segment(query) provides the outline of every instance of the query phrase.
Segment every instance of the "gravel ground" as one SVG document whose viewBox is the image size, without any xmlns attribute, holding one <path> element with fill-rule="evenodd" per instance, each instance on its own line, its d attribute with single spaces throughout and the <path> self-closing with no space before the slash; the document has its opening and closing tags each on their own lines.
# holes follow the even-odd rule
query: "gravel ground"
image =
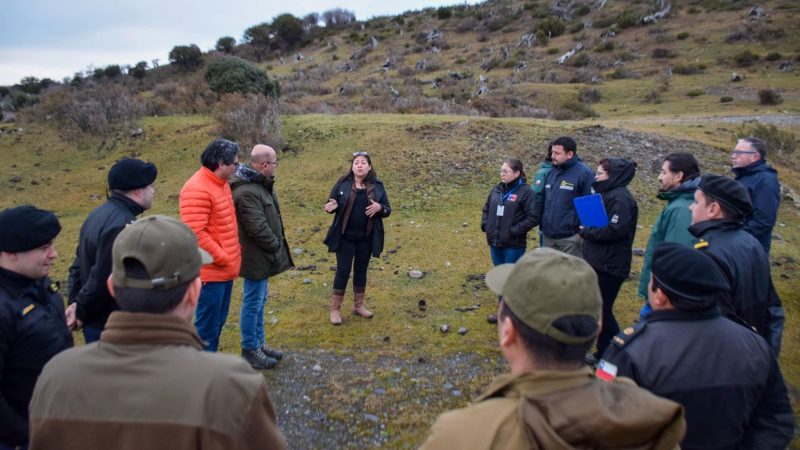
<svg viewBox="0 0 800 450">
<path fill-rule="evenodd" d="M 499 353 L 494 357 L 482 357 L 470 354 L 457 354 L 435 359 L 422 356 L 405 359 L 394 356 L 350 355 L 321 351 L 287 353 L 277 369 L 265 372 L 272 400 L 278 415 L 279 425 L 292 449 L 375 448 L 414 448 L 424 440 L 430 423 L 440 412 L 464 405 L 477 395 L 493 376 L 507 369 Z"/>
</svg>

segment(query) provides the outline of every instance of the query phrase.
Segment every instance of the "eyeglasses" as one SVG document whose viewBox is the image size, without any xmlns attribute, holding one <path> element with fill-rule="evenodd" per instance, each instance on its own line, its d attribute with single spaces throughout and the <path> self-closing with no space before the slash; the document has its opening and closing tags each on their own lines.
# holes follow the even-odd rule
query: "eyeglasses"
<svg viewBox="0 0 800 450">
<path fill-rule="evenodd" d="M 514 171 L 506 169 L 502 169 L 499 171 L 502 175 L 503 174 L 513 173 Z"/>
<path fill-rule="evenodd" d="M 368 156 L 368 152 L 364 151 L 356 151 L 358 152 L 353 152 L 352 155 L 353 157 L 364 156 Z"/>
<path fill-rule="evenodd" d="M 735 150 L 732 152 L 733 156 L 739 156 L 745 154 L 754 154 L 758 152 L 754 151 L 749 151 L 739 150 Z"/>
<path fill-rule="evenodd" d="M 268 161 L 263 162 L 262 164 L 268 165 L 272 165 L 277 166 L 279 165 L 279 161 L 275 160 L 277 161 L 272 162 Z"/>
<path fill-rule="evenodd" d="M 599 171 L 595 172 L 595 174 L 596 176 L 607 175 L 607 172 L 604 172 Z"/>
</svg>

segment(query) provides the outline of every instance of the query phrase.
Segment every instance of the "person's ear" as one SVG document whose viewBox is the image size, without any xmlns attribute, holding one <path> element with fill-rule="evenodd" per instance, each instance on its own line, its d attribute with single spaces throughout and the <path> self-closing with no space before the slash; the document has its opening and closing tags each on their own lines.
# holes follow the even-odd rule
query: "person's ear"
<svg viewBox="0 0 800 450">
<path fill-rule="evenodd" d="M 184 301 L 190 306 L 194 308 L 196 307 L 199 299 L 200 293 L 202 287 L 202 283 L 199 276 L 191 282 L 184 297 Z"/>
<path fill-rule="evenodd" d="M 107 286 L 109 293 L 113 299 L 116 297 L 115 293 L 115 289 L 112 280 L 112 275 L 108 275 L 110 276 L 107 279 Z"/>
<path fill-rule="evenodd" d="M 501 318 L 498 314 L 499 344 L 501 348 L 507 348 L 517 341 L 518 337 L 518 333 L 509 315 Z"/>
</svg>

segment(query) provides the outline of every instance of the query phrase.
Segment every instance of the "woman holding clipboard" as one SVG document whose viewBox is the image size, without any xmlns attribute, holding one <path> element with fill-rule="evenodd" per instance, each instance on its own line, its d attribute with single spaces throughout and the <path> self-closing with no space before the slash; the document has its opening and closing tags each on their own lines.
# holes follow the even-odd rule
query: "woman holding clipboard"
<svg viewBox="0 0 800 450">
<path fill-rule="evenodd" d="M 622 284 L 629 275 L 632 258 L 632 248 L 638 217 L 638 205 L 627 187 L 635 175 L 637 165 L 631 160 L 619 158 L 605 158 L 600 161 L 592 187 L 593 191 L 601 195 L 608 222 L 604 227 L 580 227 L 579 234 L 584 238 L 583 257 L 593 268 L 597 274 L 603 303 L 602 329 L 598 340 L 596 357 L 600 357 L 612 339 L 620 330 L 613 313 L 613 305 Z"/>
</svg>

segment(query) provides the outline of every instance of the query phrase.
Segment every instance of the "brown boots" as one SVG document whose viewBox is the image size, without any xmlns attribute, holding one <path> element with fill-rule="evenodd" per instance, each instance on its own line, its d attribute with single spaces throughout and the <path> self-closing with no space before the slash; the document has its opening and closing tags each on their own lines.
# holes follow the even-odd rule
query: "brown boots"
<svg viewBox="0 0 800 450">
<path fill-rule="evenodd" d="M 358 289 L 354 288 L 354 303 L 353 314 L 360 316 L 364 318 L 372 318 L 374 314 L 368 310 L 364 307 L 365 297 L 365 292 L 364 288 Z"/>
<path fill-rule="evenodd" d="M 340 311 L 343 301 L 344 295 L 344 291 L 340 290 L 334 289 L 332 293 L 331 301 L 330 316 L 330 320 L 331 324 L 336 325 L 341 325 L 342 321 Z"/>
</svg>

